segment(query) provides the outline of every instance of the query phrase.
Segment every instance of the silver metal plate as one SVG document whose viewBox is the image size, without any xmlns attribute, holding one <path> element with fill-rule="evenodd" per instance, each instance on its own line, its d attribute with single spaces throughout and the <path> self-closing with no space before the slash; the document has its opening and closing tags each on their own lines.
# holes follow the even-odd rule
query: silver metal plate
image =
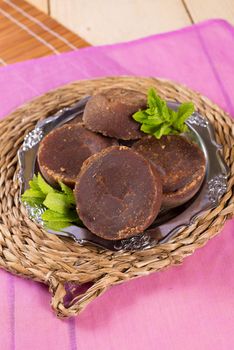
<svg viewBox="0 0 234 350">
<path fill-rule="evenodd" d="M 116 241 L 106 240 L 93 234 L 87 229 L 76 226 L 70 226 L 59 232 L 48 230 L 51 234 L 68 237 L 72 238 L 81 245 L 89 243 L 104 249 L 116 251 L 128 251 L 151 248 L 156 245 L 167 241 L 174 236 L 183 228 L 188 226 L 193 223 L 195 219 L 205 211 L 216 207 L 227 190 L 227 179 L 229 170 L 223 159 L 221 154 L 222 146 L 216 143 L 212 124 L 205 118 L 196 112 L 185 122 L 189 128 L 189 133 L 185 136 L 197 143 L 204 153 L 206 160 L 206 175 L 203 183 L 198 193 L 189 201 L 182 206 L 161 212 L 153 224 L 142 234 L 126 239 Z M 39 144 L 45 135 L 55 128 L 71 120 L 78 115 L 82 113 L 87 102 L 90 97 L 87 97 L 69 107 L 64 108 L 52 116 L 37 123 L 36 128 L 26 136 L 22 146 L 18 153 L 19 164 L 20 168 L 19 173 L 19 178 L 21 186 L 21 195 L 29 186 L 29 182 L 32 178 L 34 174 L 38 172 L 37 163 L 37 152 Z M 41 218 L 42 208 L 33 208 L 27 205 L 26 207 L 30 218 L 43 225 Z M 180 103 L 168 101 L 168 106 L 173 109 L 177 109 Z"/>
</svg>

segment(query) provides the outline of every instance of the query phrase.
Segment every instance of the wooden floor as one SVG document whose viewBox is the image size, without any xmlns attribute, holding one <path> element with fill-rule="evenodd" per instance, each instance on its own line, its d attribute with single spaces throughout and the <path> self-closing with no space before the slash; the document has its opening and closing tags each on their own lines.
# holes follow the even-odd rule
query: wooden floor
<svg viewBox="0 0 234 350">
<path fill-rule="evenodd" d="M 222 18 L 234 24 L 234 0 L 27 0 L 36 6 L 85 39 L 92 44 L 106 44 L 129 40 L 152 34 L 168 31 L 180 28 L 190 24 L 196 22 L 211 18 Z"/>
</svg>

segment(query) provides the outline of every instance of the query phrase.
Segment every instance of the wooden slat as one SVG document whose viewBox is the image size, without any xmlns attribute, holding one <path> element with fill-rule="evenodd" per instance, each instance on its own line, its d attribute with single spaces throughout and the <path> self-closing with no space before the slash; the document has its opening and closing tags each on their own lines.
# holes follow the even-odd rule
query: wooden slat
<svg viewBox="0 0 234 350">
<path fill-rule="evenodd" d="M 196 22 L 207 19 L 214 18 L 220 18 L 225 19 L 231 23 L 234 24 L 234 1 L 232 0 L 184 0 L 185 3 L 194 21 Z"/>
<path fill-rule="evenodd" d="M 173 30 L 190 24 L 191 22 L 181 0 L 118 0 L 68 0 L 64 1 L 50 0 L 50 10 L 51 16 L 75 32 L 84 37 L 92 44 L 105 44 L 129 40 L 157 33 Z"/>
<path fill-rule="evenodd" d="M 88 43 L 77 35 L 68 30 L 57 22 L 23 0 L 0 0 L 0 65 L 17 62 L 28 59 L 40 57 L 51 54 L 58 54 L 61 52 L 69 51 L 78 48 L 88 46 Z"/>
</svg>

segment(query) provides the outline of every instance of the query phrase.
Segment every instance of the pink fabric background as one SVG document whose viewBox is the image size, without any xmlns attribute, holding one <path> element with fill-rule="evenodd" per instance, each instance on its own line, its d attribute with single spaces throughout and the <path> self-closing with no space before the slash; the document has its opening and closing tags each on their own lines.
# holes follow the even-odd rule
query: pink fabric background
<svg viewBox="0 0 234 350">
<path fill-rule="evenodd" d="M 46 287 L 34 282 L 15 277 L 0 269 L 0 350 L 42 350 L 46 349 L 67 350 L 117 350 L 121 349 L 172 350 L 182 349 L 197 350 L 225 350 L 234 348 L 234 221 L 229 221 L 222 233 L 207 244 L 204 248 L 197 251 L 180 266 L 114 287 L 87 307 L 79 317 L 64 321 L 56 319 L 49 307 L 50 296 Z M 53 88 L 77 79 L 88 79 L 101 76 L 116 75 L 157 76 L 175 80 L 203 93 L 234 116 L 234 106 L 232 98 L 234 94 L 234 29 L 227 23 L 221 20 L 214 20 L 171 33 L 153 36 L 128 43 L 94 48 L 88 48 L 65 54 L 30 61 L 0 68 L 0 116 L 3 117 L 23 103 Z"/>
</svg>

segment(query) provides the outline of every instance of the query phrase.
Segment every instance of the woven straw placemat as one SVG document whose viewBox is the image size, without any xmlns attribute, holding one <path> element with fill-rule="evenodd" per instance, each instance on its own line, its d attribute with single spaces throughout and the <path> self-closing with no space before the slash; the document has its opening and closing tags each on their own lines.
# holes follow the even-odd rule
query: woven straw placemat
<svg viewBox="0 0 234 350">
<path fill-rule="evenodd" d="M 52 297 L 51 306 L 59 317 L 73 316 L 78 314 L 95 298 L 105 292 L 110 286 L 163 269 L 171 265 L 181 263 L 184 258 L 191 254 L 219 232 L 227 219 L 231 218 L 234 213 L 234 121 L 216 105 L 197 93 L 175 83 L 152 78 L 117 77 L 85 81 L 79 81 L 50 92 L 24 105 L 0 122 L 1 135 L 0 140 L 0 195 L 1 199 L 0 208 L 0 266 L 10 272 L 48 284 Z M 195 104 L 197 110 L 211 121 L 215 129 L 217 142 L 223 145 L 223 156 L 230 169 L 227 192 L 223 197 L 218 207 L 203 214 L 196 222 L 166 243 L 147 250 L 126 253 L 108 251 L 89 246 L 81 246 L 68 239 L 63 239 L 47 233 L 28 218 L 25 210 L 20 201 L 19 194 L 17 152 L 26 134 L 33 129 L 37 121 L 46 117 L 65 106 L 69 105 L 80 99 L 110 86 L 115 87 L 119 86 L 145 91 L 150 87 L 155 87 L 160 95 L 165 98 L 181 102 L 192 100 Z"/>
</svg>

